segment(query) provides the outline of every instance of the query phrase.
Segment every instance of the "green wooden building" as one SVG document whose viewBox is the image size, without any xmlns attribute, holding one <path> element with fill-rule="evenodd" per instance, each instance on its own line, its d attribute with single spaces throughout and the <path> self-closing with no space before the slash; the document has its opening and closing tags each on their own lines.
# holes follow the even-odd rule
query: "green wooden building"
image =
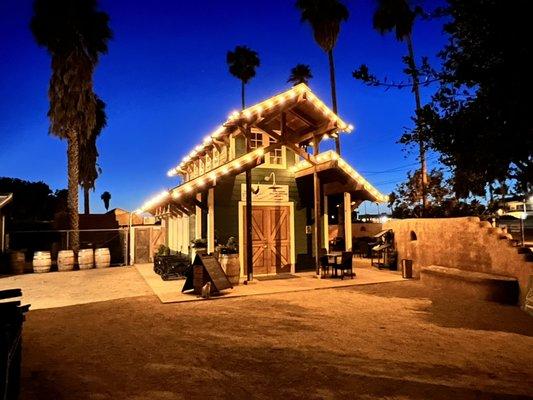
<svg viewBox="0 0 533 400">
<path fill-rule="evenodd" d="M 239 255 L 242 275 L 246 274 L 246 230 L 251 229 L 254 275 L 296 272 L 297 260 L 310 260 L 300 255 L 316 255 L 316 248 L 328 248 L 328 203 L 336 202 L 345 216 L 345 247 L 351 249 L 351 212 L 363 201 L 383 202 L 387 199 L 359 174 L 334 151 L 320 152 L 320 141 L 351 131 L 353 127 L 344 122 L 319 100 L 305 84 L 300 84 L 287 91 L 231 115 L 223 125 L 209 135 L 174 168 L 167 172 L 169 176 L 181 176 L 181 184 L 156 196 L 145 203 L 141 209 L 152 213 L 162 220 L 167 232 L 167 243 L 172 251 L 192 254 L 191 241 L 195 239 L 206 239 L 208 253 L 214 252 L 217 243 L 225 244 L 229 237 L 235 237 L 239 244 Z M 252 223 L 246 223 L 246 196 L 245 171 L 251 171 Z M 306 268 L 300 261 L 298 268 Z"/>
</svg>

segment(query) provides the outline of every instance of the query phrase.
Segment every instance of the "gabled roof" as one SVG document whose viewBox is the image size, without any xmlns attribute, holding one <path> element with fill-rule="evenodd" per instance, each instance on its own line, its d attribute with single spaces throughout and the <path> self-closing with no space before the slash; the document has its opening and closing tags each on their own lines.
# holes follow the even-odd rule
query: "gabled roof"
<svg viewBox="0 0 533 400">
<path fill-rule="evenodd" d="M 311 90 L 307 85 L 301 83 L 288 90 L 240 111 L 235 111 L 231 113 L 223 124 L 210 134 L 205 137 L 202 143 L 198 145 L 177 165 L 166 173 L 169 177 L 184 173 L 189 163 L 213 148 L 227 143 L 228 137 L 242 126 L 251 126 L 255 125 L 271 131 L 278 130 L 282 123 L 281 119 L 285 117 L 285 134 L 301 138 L 300 143 L 304 144 L 310 140 L 314 132 L 320 130 L 332 135 L 336 135 L 340 132 L 349 132 L 353 130 L 353 126 L 346 123 L 324 104 Z"/>
<path fill-rule="evenodd" d="M 313 174 L 315 169 L 325 178 L 321 180 L 324 185 L 324 194 L 328 195 L 333 194 L 339 194 L 347 191 L 360 200 L 367 200 L 380 203 L 388 201 L 388 196 L 382 194 L 336 153 L 332 151 L 328 151 L 320 154 L 316 157 L 317 164 L 316 167 L 311 165 L 308 161 L 303 160 L 292 167 L 296 178 L 302 178 Z"/>
</svg>

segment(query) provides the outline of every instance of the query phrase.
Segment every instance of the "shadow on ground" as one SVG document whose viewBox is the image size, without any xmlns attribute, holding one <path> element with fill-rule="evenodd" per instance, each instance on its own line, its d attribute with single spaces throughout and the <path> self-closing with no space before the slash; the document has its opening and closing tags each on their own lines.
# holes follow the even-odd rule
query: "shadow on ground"
<svg viewBox="0 0 533 400">
<path fill-rule="evenodd" d="M 529 354 L 533 339 L 507 332 L 526 331 L 518 315 L 511 309 L 511 317 L 501 319 L 485 331 L 479 323 L 460 322 L 455 307 L 447 317 L 445 305 L 431 305 L 420 314 L 420 307 L 430 303 L 423 291 L 413 298 L 399 296 L 404 292 L 393 286 L 325 290 L 248 298 L 163 305 L 153 296 L 126 299 L 30 312 L 25 326 L 23 364 L 23 399 L 270 399 L 274 398 L 337 399 L 526 399 L 533 384 L 532 358 Z M 499 308 L 498 313 L 509 311 Z"/>
<path fill-rule="evenodd" d="M 456 294 L 451 294 L 425 287 L 420 281 L 410 281 L 408 282 L 396 282 L 345 288 L 339 289 L 392 299 L 419 299 L 427 302 L 423 305 L 416 307 L 416 311 L 423 313 L 427 321 L 443 327 L 449 327 L 479 330 L 508 332 L 533 337 L 533 319 L 517 306 L 502 305 L 497 303 L 457 298 Z"/>
</svg>

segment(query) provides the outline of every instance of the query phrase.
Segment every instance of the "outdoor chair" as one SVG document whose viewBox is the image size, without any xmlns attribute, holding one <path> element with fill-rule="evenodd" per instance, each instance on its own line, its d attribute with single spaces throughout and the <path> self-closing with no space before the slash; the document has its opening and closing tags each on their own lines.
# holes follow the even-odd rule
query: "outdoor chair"
<svg viewBox="0 0 533 400">
<path fill-rule="evenodd" d="M 322 272 L 322 276 L 328 276 L 329 274 L 330 267 L 334 265 L 334 263 L 329 262 L 329 258 L 327 255 L 327 250 L 323 247 L 320 251 L 319 255 L 320 265 Z"/>
<path fill-rule="evenodd" d="M 341 279 L 344 279 L 345 276 L 349 276 L 353 279 L 355 276 L 352 265 L 353 261 L 353 251 L 348 251 L 346 252 L 342 252 L 341 263 L 333 265 L 333 269 L 335 270 L 335 275 L 340 269 L 341 275 Z"/>
</svg>

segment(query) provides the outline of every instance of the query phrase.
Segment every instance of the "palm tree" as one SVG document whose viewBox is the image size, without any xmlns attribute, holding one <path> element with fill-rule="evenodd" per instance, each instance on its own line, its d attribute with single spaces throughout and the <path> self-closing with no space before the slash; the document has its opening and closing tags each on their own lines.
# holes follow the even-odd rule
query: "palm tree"
<svg viewBox="0 0 533 400">
<path fill-rule="evenodd" d="M 109 205 L 111 197 L 111 196 L 110 192 L 106 191 L 104 191 L 101 196 L 101 198 L 104 203 L 105 209 L 107 210 L 109 209 Z"/>
<path fill-rule="evenodd" d="M 229 72 L 235 77 L 241 81 L 241 95 L 242 109 L 245 110 L 245 86 L 256 74 L 256 68 L 260 66 L 260 61 L 257 53 L 245 46 L 236 46 L 235 50 L 227 52 L 227 63 L 229 68 Z M 252 206 L 251 195 L 252 191 L 251 184 L 251 170 L 247 169 L 245 173 L 245 179 L 246 197 L 245 201 L 246 219 L 249 223 L 244 224 L 245 228 L 246 248 L 246 257 L 247 281 L 253 280 L 253 257 L 251 224 L 252 218 Z M 249 129 L 246 139 L 246 150 L 248 153 L 251 149 L 251 141 L 249 135 Z"/>
<path fill-rule="evenodd" d="M 112 34 L 108 24 L 109 18 L 107 14 L 97 10 L 96 0 L 35 0 L 33 6 L 33 14 L 30 27 L 37 44 L 46 48 L 51 57 L 51 75 L 48 94 L 50 102 L 48 114 L 50 121 L 49 133 L 67 141 L 68 173 L 68 202 L 72 249 L 77 252 L 79 248 L 78 184 L 79 180 L 79 141 L 84 142 L 96 123 L 96 97 L 93 92 L 93 72 L 101 54 L 107 53 L 107 43 Z"/>
<path fill-rule="evenodd" d="M 227 56 L 227 63 L 229 67 L 229 72 L 235 77 L 241 81 L 241 91 L 242 109 L 245 109 L 245 86 L 256 74 L 256 68 L 260 66 L 260 61 L 257 53 L 246 46 L 236 46 L 235 51 L 228 51 Z"/>
<path fill-rule="evenodd" d="M 377 7 L 373 17 L 373 27 L 382 34 L 393 31 L 395 32 L 396 40 L 407 43 L 408 55 L 407 59 L 408 67 L 408 72 L 411 76 L 413 84 L 413 91 L 415 98 L 416 110 L 417 114 L 422 110 L 421 103 L 419 85 L 419 75 L 415 60 L 412 37 L 412 33 L 414 22 L 416 17 L 421 11 L 419 7 L 412 8 L 407 0 L 377 0 Z M 423 132 L 419 132 L 419 154 L 421 166 L 421 180 L 423 209 L 426 209 L 427 203 L 427 168 L 425 156 L 424 138 Z"/>
<path fill-rule="evenodd" d="M 308 85 L 310 81 L 313 77 L 310 66 L 305 64 L 298 64 L 291 69 L 290 75 L 287 81 L 288 83 L 292 83 L 294 87 L 295 86 L 301 83 Z"/>
<path fill-rule="evenodd" d="M 96 162 L 99 155 L 97 150 L 96 141 L 102 130 L 107 124 L 107 119 L 105 111 L 106 104 L 97 95 L 96 100 L 96 123 L 88 139 L 80 143 L 79 168 L 79 185 L 83 188 L 84 194 L 84 214 L 90 214 L 90 206 L 89 191 L 94 188 L 95 181 L 101 173 L 101 169 Z"/>
<path fill-rule="evenodd" d="M 333 50 L 336 44 L 340 30 L 341 23 L 347 20 L 349 16 L 348 10 L 344 4 L 338 0 L 296 0 L 296 7 L 300 10 L 302 22 L 308 22 L 312 28 L 315 40 L 321 49 L 328 54 L 330 74 L 330 79 L 333 111 L 338 114 Z M 338 137 L 335 138 L 336 151 L 340 155 L 340 142 Z"/>
</svg>

